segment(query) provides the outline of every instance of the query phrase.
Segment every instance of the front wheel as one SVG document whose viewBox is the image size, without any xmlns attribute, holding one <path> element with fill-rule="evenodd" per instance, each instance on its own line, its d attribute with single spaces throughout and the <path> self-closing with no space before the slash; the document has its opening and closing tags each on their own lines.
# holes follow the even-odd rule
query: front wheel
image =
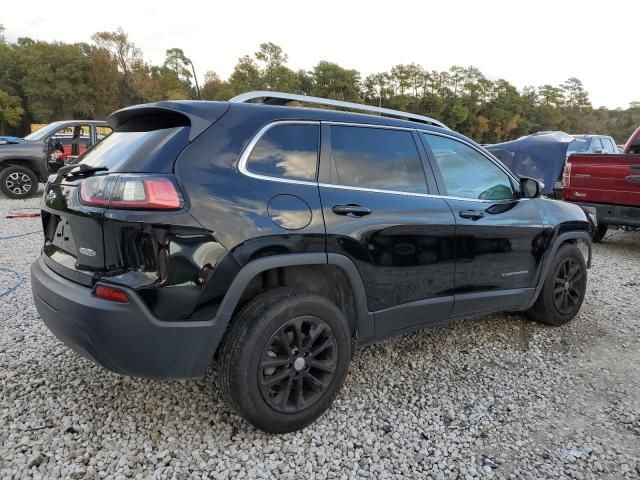
<svg viewBox="0 0 640 480">
<path fill-rule="evenodd" d="M 594 243 L 598 243 L 602 241 L 608 230 L 608 226 L 603 224 L 599 224 L 592 236 L 592 239 Z"/>
<path fill-rule="evenodd" d="M 19 199 L 27 198 L 34 195 L 37 191 L 38 187 L 38 180 L 36 174 L 29 168 L 19 165 L 11 165 L 4 168 L 0 173 L 0 189 L 8 198 Z"/>
<path fill-rule="evenodd" d="M 576 245 L 568 243 L 562 245 L 557 252 L 548 273 L 541 291 L 533 307 L 525 313 L 532 319 L 539 322 L 557 326 L 567 323 L 575 317 L 580 309 L 586 292 L 587 278 L 587 268 L 582 254 Z"/>
<path fill-rule="evenodd" d="M 346 377 L 351 356 L 351 341 L 349 328 L 343 314 L 333 303 L 317 295 L 285 288 L 278 288 L 259 295 L 246 305 L 232 324 L 221 347 L 218 360 L 220 388 L 227 403 L 252 424 L 268 433 L 282 433 L 294 431 L 309 425 L 330 406 Z"/>
</svg>

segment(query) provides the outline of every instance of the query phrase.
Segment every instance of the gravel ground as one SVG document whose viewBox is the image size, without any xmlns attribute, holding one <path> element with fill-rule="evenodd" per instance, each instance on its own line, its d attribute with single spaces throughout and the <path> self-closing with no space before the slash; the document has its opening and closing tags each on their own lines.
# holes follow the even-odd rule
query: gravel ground
<svg viewBox="0 0 640 480">
<path fill-rule="evenodd" d="M 14 239 L 5 237 L 39 230 L 39 219 L 4 219 L 9 209 L 37 206 L 39 200 L 15 201 L 0 197 L 0 294 L 22 280 L 17 288 L 0 299 L 0 479 L 8 478 L 399 478 L 640 478 L 640 323 L 640 234 L 614 232 L 596 247 L 586 301 L 579 316 L 569 325 L 557 329 L 528 322 L 518 315 L 499 314 L 393 339 L 356 352 L 345 386 L 331 409 L 312 426 L 294 434 L 270 436 L 254 429 L 224 406 L 215 385 L 215 372 L 200 381 L 158 382 L 123 377 L 109 372 L 75 355 L 52 336 L 39 319 L 29 292 L 28 265 L 37 257 L 42 238 L 39 233 Z"/>
</svg>

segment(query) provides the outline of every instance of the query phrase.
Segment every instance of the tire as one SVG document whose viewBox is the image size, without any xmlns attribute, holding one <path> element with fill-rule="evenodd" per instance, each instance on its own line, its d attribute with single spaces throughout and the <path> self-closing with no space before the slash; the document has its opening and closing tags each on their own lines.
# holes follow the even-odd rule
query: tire
<svg viewBox="0 0 640 480">
<path fill-rule="evenodd" d="M 21 199 L 30 197 L 36 194 L 38 189 L 38 179 L 35 173 L 30 169 L 26 167 L 18 165 L 11 165 L 0 171 L 0 189 L 4 195 L 10 198 L 17 199 Z"/>
<path fill-rule="evenodd" d="M 585 296 L 587 281 L 587 268 L 582 253 L 575 244 L 566 243 L 561 246 L 556 254 L 541 291 L 532 308 L 525 312 L 534 321 L 556 326 L 566 324 L 574 318 L 579 311 Z"/>
<path fill-rule="evenodd" d="M 226 402 L 240 415 L 256 427 L 268 433 L 283 433 L 295 431 L 312 423 L 331 405 L 346 377 L 351 356 L 351 336 L 347 322 L 337 306 L 320 296 L 287 288 L 277 288 L 258 295 L 245 306 L 231 325 L 220 348 L 218 359 L 219 386 Z"/>
<path fill-rule="evenodd" d="M 594 243 L 598 243 L 602 241 L 608 230 L 608 226 L 603 224 L 602 224 L 597 227 L 596 231 L 592 234 L 592 239 Z"/>
</svg>

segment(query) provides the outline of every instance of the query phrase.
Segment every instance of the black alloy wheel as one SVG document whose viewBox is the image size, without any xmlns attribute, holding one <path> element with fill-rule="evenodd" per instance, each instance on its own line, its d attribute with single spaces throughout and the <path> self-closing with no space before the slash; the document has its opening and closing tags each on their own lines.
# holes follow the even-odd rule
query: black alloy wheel
<svg viewBox="0 0 640 480">
<path fill-rule="evenodd" d="M 579 312 L 586 293 L 587 281 L 587 267 L 583 256 L 577 245 L 570 243 L 565 243 L 558 250 L 553 259 L 542 288 L 534 304 L 526 313 L 533 320 L 539 322 L 557 326 L 562 325 L 572 320 Z"/>
<path fill-rule="evenodd" d="M 579 305 L 582 293 L 582 275 L 581 267 L 575 259 L 571 257 L 567 257 L 557 266 L 554 278 L 554 287 L 553 294 L 555 307 L 561 314 L 566 315 L 572 313 Z"/>
<path fill-rule="evenodd" d="M 312 316 L 303 316 L 292 319 L 272 335 L 262 353 L 259 366 L 258 379 L 261 393 L 264 399 L 274 410 L 284 413 L 295 413 L 303 411 L 318 401 L 331 383 L 335 374 L 338 354 L 336 339 L 330 326 L 322 319 Z"/>
<path fill-rule="evenodd" d="M 347 320 L 336 304 L 324 297 L 313 293 L 286 287 L 279 287 L 263 292 L 247 302 L 234 318 L 218 352 L 218 377 L 221 393 L 228 404 L 239 414 L 255 426 L 269 433 L 283 433 L 297 430 L 310 424 L 327 410 L 337 395 L 347 374 L 352 351 L 352 333 Z"/>
</svg>

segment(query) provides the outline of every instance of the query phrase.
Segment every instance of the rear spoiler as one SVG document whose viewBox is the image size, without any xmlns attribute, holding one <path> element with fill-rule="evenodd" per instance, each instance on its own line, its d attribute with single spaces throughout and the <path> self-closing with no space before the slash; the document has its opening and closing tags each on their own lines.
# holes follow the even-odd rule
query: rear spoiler
<svg viewBox="0 0 640 480">
<path fill-rule="evenodd" d="M 186 101 L 163 101 L 154 103 L 135 105 L 119 110 L 111 114 L 107 119 L 107 123 L 116 131 L 141 131 L 182 126 L 190 126 L 189 141 L 193 140 L 225 114 L 230 106 L 228 102 Z"/>
</svg>

